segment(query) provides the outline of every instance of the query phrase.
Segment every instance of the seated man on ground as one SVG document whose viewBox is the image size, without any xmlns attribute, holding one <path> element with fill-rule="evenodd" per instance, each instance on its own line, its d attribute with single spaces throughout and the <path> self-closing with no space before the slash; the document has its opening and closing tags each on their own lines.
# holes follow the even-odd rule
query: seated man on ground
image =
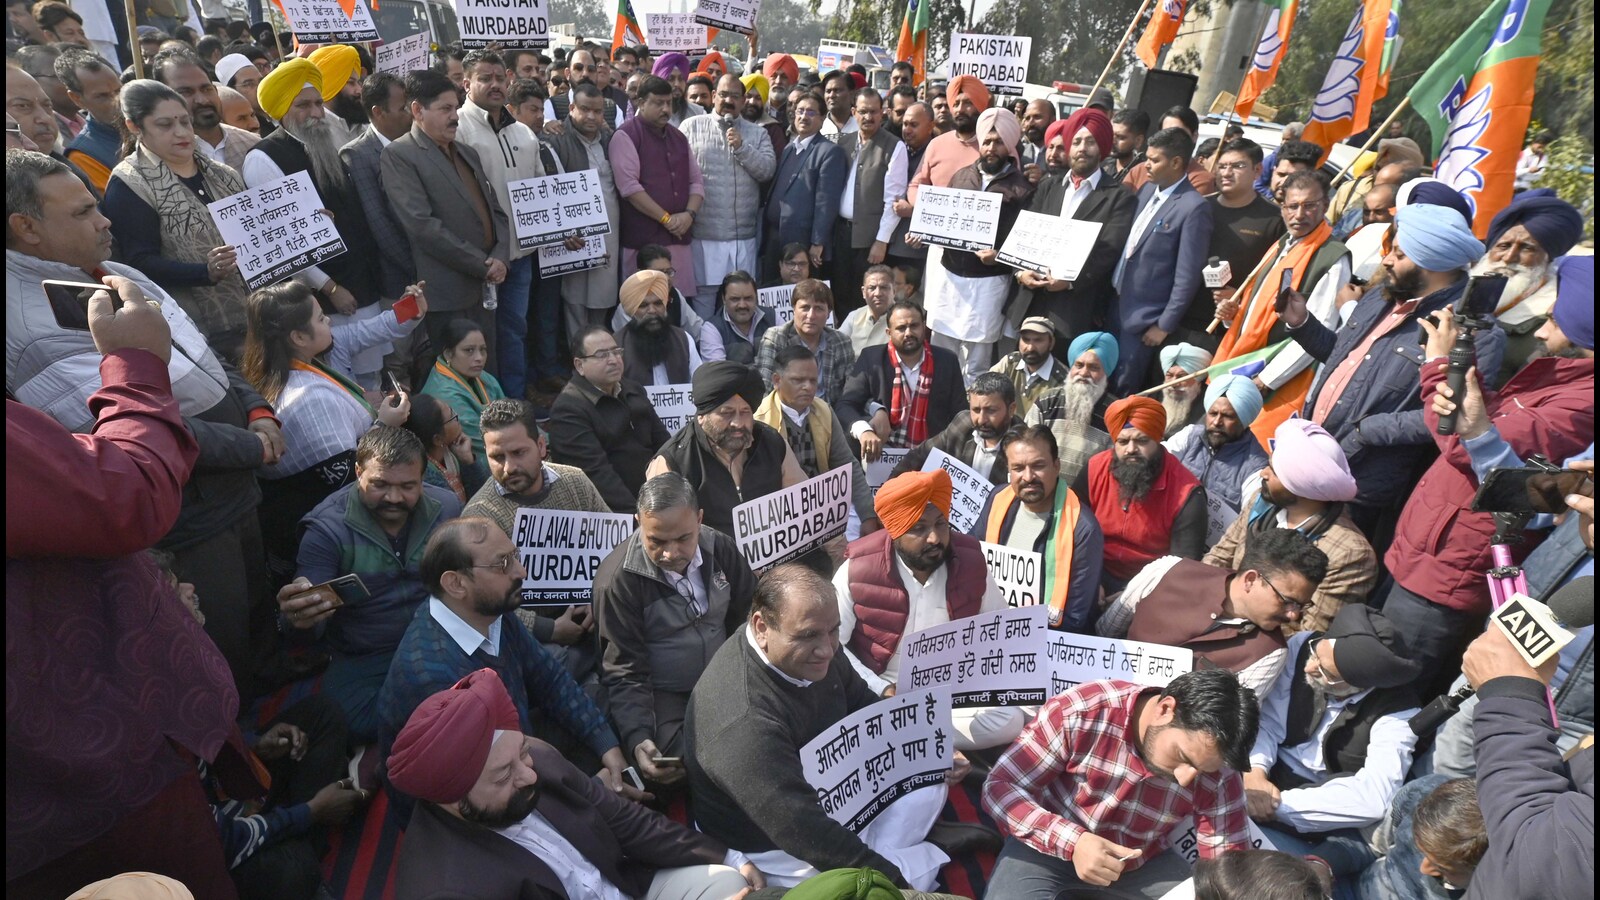
<svg viewBox="0 0 1600 900">
<path fill-rule="evenodd" d="M 399 855 L 395 881 L 399 900 L 447 896 L 501 900 L 508 897 L 648 897 L 655 900 L 726 900 L 765 883 L 749 860 L 705 835 L 619 797 L 571 765 L 551 745 L 522 733 L 522 720 L 502 681 L 491 670 L 481 669 L 422 701 L 397 736 L 387 767 L 394 787 L 420 800 Z"/>
<path fill-rule="evenodd" d="M 1005 484 L 1008 478 L 1001 448 L 1004 436 L 1010 430 L 1022 427 L 1023 423 L 1016 415 L 1016 389 L 1006 376 L 996 372 L 985 372 L 978 375 L 967 390 L 968 411 L 958 414 L 944 430 L 916 447 L 898 463 L 892 474 L 921 471 L 932 450 L 939 450 L 967 465 L 996 485 Z"/>
<path fill-rule="evenodd" d="M 1160 398 L 1167 415 L 1166 438 L 1170 438 L 1190 425 L 1200 422 L 1204 418 L 1205 406 L 1202 401 L 1205 390 L 1205 380 L 1201 376 L 1161 389 Z M 1166 383 L 1183 379 L 1208 367 L 1212 361 L 1212 353 L 1201 347 L 1185 342 L 1161 348 L 1158 354 Z"/>
<path fill-rule="evenodd" d="M 1261 470 L 1267 463 L 1268 455 L 1250 428 L 1263 407 L 1261 393 L 1251 380 L 1239 375 L 1228 374 L 1215 377 L 1204 392 L 1202 421 L 1189 426 L 1162 442 L 1167 450 L 1183 464 L 1204 488 L 1209 502 L 1206 547 L 1214 545 L 1240 513 L 1240 484 L 1246 477 Z"/>
<path fill-rule="evenodd" d="M 1027 425 L 1043 425 L 1049 427 L 1056 440 L 1064 477 L 1072 485 L 1085 470 L 1091 458 L 1112 445 L 1112 436 L 1106 431 L 1105 412 L 1116 398 L 1107 392 L 1111 376 L 1116 370 L 1119 354 L 1116 336 L 1105 332 L 1091 332 L 1080 335 L 1069 344 L 1067 363 L 1069 367 L 1065 382 L 1059 387 L 1043 392 L 1025 416 Z"/>
</svg>

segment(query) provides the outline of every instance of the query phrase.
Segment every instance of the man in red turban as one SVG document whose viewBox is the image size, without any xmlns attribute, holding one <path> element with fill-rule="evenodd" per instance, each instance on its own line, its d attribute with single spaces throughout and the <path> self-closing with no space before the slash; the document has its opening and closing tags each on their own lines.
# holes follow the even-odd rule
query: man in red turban
<svg viewBox="0 0 1600 900">
<path fill-rule="evenodd" d="M 522 734 L 515 705 L 496 672 L 483 668 L 421 703 L 394 742 L 387 765 L 392 786 L 420 800 L 400 852 L 396 880 L 398 900 L 444 895 L 489 898 L 554 895 L 683 897 L 732 896 L 748 888 L 764 888 L 764 879 L 743 854 L 621 797 L 570 764 L 551 745 Z"/>
<path fill-rule="evenodd" d="M 1115 402 L 1106 409 L 1105 421 L 1114 446 L 1094 456 L 1074 489 L 1092 509 L 1104 532 L 1105 546 L 1102 585 L 1108 594 L 1121 590 L 1144 565 L 1168 555 L 1198 560 L 1205 553 L 1208 515 L 1204 488 L 1182 463 L 1170 458 L 1161 442 L 1167 420 L 1163 406 L 1152 397 L 1134 396 Z"/>
</svg>

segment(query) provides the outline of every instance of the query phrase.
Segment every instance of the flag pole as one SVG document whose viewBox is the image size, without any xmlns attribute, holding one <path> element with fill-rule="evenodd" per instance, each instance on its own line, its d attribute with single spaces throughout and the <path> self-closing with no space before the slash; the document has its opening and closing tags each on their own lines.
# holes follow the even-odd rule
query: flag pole
<svg viewBox="0 0 1600 900">
<path fill-rule="evenodd" d="M 1383 133 L 1388 127 L 1410 105 L 1410 97 L 1406 96 L 1380 125 L 1372 131 L 1364 144 L 1345 166 L 1339 171 L 1330 184 L 1330 191 L 1341 183 L 1349 174 L 1356 161 L 1375 144 L 1379 141 Z"/>
<path fill-rule="evenodd" d="M 1143 0 L 1142 5 L 1130 22 L 1122 38 L 1096 82 L 1089 92 L 1091 97 L 1105 82 L 1131 37 L 1138 23 L 1151 4 L 1152 0 Z"/>
<path fill-rule="evenodd" d="M 1240 284 L 1234 296 L 1238 296 L 1238 291 L 1242 291 L 1256 276 L 1262 272 L 1267 265 L 1269 260 L 1277 260 L 1278 254 L 1273 247 L 1267 252 Z M 1215 316 L 1206 329 L 1206 334 L 1213 334 L 1218 327 L 1227 325 L 1231 323 Z M 1245 297 L 1243 302 L 1247 303 L 1253 298 Z"/>
<path fill-rule="evenodd" d="M 135 0 L 126 0 L 125 7 L 126 18 L 132 53 L 133 70 L 136 78 L 141 79 L 145 78 L 141 43 L 138 32 L 137 17 L 135 6 Z"/>
</svg>

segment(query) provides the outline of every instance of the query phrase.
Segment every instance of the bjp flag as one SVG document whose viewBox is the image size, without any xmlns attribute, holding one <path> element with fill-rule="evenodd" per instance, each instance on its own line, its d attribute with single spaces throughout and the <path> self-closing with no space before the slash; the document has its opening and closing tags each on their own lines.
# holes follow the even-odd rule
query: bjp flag
<svg viewBox="0 0 1600 900">
<path fill-rule="evenodd" d="M 926 78 L 926 58 L 930 13 L 928 7 L 929 0 L 908 0 L 905 16 L 903 20 L 896 50 L 896 61 L 910 62 L 914 69 L 913 84 L 921 84 Z"/>
<path fill-rule="evenodd" d="M 1172 43 L 1181 25 L 1187 6 L 1187 0 L 1162 0 L 1149 22 L 1136 47 L 1137 56 L 1146 67 L 1152 69 L 1156 68 L 1161 51 Z"/>
<path fill-rule="evenodd" d="M 1391 0 L 1364 0 L 1359 5 L 1337 51 L 1313 104 L 1309 122 L 1302 138 L 1323 148 L 1320 164 L 1327 159 L 1332 146 L 1352 134 L 1367 129 L 1378 82 L 1390 15 Z"/>
<path fill-rule="evenodd" d="M 1388 22 L 1386 28 L 1384 45 L 1374 100 L 1381 99 L 1387 95 L 1391 75 L 1403 42 L 1399 29 L 1403 0 L 1392 0 Z"/>
<path fill-rule="evenodd" d="M 1287 48 L 1299 5 L 1299 0 L 1265 0 L 1269 15 L 1236 101 L 1235 110 L 1240 119 L 1247 120 L 1256 102 L 1274 82 Z"/>
<path fill-rule="evenodd" d="M 1425 73 L 1408 95 L 1415 111 L 1429 124 L 1433 139 L 1433 151 L 1437 159 L 1435 177 L 1461 192 L 1473 209 L 1474 232 L 1485 238 L 1491 220 L 1512 198 L 1515 166 L 1530 119 L 1541 49 L 1541 30 L 1552 0 L 1495 0 L 1462 36 Z"/>
<path fill-rule="evenodd" d="M 645 40 L 642 30 L 632 7 L 630 0 L 618 0 L 615 24 L 611 47 L 613 54 L 625 44 L 636 46 L 644 44 Z"/>
</svg>

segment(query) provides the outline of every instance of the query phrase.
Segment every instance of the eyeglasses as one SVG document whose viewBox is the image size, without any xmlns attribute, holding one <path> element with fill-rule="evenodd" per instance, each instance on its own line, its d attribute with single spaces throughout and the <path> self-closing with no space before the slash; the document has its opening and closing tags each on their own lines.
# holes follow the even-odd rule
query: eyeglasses
<svg viewBox="0 0 1600 900">
<path fill-rule="evenodd" d="M 578 357 L 582 359 L 596 359 L 600 360 L 615 359 L 619 359 L 623 357 L 625 351 L 620 347 L 615 347 Z"/>
<path fill-rule="evenodd" d="M 1243 171 L 1249 168 L 1251 164 L 1244 162 L 1227 162 L 1223 163 L 1219 163 L 1215 166 L 1217 171 Z"/>
<path fill-rule="evenodd" d="M 1309 605 L 1308 603 L 1288 598 L 1262 573 L 1259 577 L 1277 597 L 1287 610 L 1291 612 L 1303 612 Z"/>
<path fill-rule="evenodd" d="M 443 424 L 447 426 L 450 424 L 459 422 L 460 418 L 459 413 L 453 413 L 450 417 L 445 420 Z"/>
<path fill-rule="evenodd" d="M 469 568 L 478 569 L 499 569 L 504 575 L 508 570 L 510 565 L 515 559 L 515 554 L 508 554 L 503 556 L 494 562 L 486 564 L 472 564 Z"/>
<path fill-rule="evenodd" d="M 780 263 L 781 267 L 788 269 L 798 269 L 806 266 L 810 263 L 808 259 L 795 259 L 793 260 L 785 260 Z"/>
<path fill-rule="evenodd" d="M 1347 684 L 1343 679 L 1331 676 L 1323 666 L 1317 653 L 1317 648 L 1325 638 L 1316 638 L 1310 642 L 1310 657 L 1320 678 L 1328 685 Z"/>
<path fill-rule="evenodd" d="M 798 118 L 808 118 L 820 116 L 820 112 L 811 108 L 796 108 L 793 114 Z"/>
</svg>

